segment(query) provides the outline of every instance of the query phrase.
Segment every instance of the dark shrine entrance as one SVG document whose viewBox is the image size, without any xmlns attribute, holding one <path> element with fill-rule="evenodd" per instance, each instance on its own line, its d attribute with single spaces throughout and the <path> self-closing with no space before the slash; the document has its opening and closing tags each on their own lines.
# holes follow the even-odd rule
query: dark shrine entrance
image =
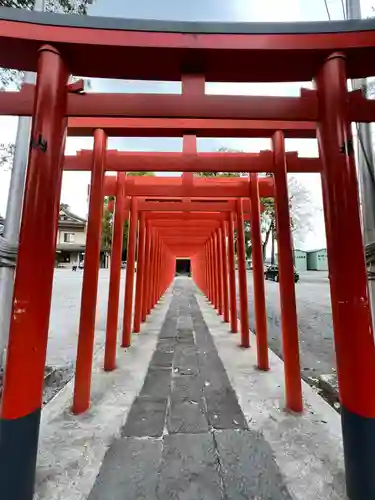
<svg viewBox="0 0 375 500">
<path fill-rule="evenodd" d="M 189 275 L 190 277 L 191 270 L 191 266 L 190 259 L 185 258 L 187 259 L 180 258 L 182 259 L 176 259 L 176 275 Z"/>
</svg>

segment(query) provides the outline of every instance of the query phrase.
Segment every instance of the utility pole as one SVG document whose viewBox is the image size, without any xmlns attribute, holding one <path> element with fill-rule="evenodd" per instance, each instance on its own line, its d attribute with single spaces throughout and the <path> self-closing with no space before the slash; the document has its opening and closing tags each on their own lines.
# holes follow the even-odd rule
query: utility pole
<svg viewBox="0 0 375 500">
<path fill-rule="evenodd" d="M 369 294 L 373 319 L 374 333 L 375 331 L 375 223 L 375 189 L 374 160 L 372 136 L 372 128 L 370 123 L 357 123 L 358 147 L 358 170 L 359 176 L 363 234 L 366 251 L 366 255 L 369 284 Z M 361 19 L 361 9 L 360 0 L 346 0 L 346 16 L 348 20 L 357 19 Z M 354 90 L 361 89 L 366 97 L 368 91 L 366 79 L 352 80 L 352 86 Z"/>
<path fill-rule="evenodd" d="M 28 161 L 31 125 L 31 117 L 19 117 L 18 124 L 10 185 L 7 204 L 5 224 L 3 236 L 4 245 L 12 254 L 17 255 L 18 242 L 22 209 L 25 180 Z M 0 255 L 0 368 L 4 367 L 5 359 L 5 351 L 7 347 L 14 285 L 14 273 L 15 267 L 1 264 L 1 252 Z M 35 0 L 34 10 L 39 11 L 44 11 L 45 7 L 45 0 Z M 24 80 L 25 83 L 35 83 L 35 73 L 31 72 L 26 72 Z"/>
</svg>

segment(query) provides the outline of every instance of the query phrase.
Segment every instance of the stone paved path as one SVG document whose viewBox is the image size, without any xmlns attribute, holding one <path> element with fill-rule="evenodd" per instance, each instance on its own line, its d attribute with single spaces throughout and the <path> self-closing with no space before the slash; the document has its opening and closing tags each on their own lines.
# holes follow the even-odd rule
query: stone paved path
<svg viewBox="0 0 375 500">
<path fill-rule="evenodd" d="M 261 433 L 250 430 L 243 414 L 195 298 L 195 288 L 191 280 L 177 279 L 174 286 L 172 302 L 160 332 L 158 342 L 139 396 L 135 399 L 120 437 L 112 445 L 106 455 L 89 500 L 281 500 L 292 500 L 275 461 L 270 446 Z"/>
</svg>

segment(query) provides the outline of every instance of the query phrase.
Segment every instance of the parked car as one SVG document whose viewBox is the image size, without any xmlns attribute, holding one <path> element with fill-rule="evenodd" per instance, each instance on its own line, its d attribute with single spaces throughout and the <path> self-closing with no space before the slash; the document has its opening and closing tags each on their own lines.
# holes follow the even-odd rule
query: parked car
<svg viewBox="0 0 375 500">
<path fill-rule="evenodd" d="M 279 280 L 279 270 L 277 265 L 270 265 L 265 271 L 265 279 L 274 280 L 272 281 L 278 282 Z M 298 272 L 294 268 L 294 280 L 296 284 L 299 281 L 300 277 Z"/>
</svg>

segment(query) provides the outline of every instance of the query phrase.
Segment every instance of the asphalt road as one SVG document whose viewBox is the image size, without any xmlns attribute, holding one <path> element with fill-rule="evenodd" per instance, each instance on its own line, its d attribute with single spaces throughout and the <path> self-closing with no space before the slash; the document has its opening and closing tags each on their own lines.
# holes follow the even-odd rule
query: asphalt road
<svg viewBox="0 0 375 500">
<path fill-rule="evenodd" d="M 296 285 L 297 311 L 302 375 L 306 378 L 317 378 L 323 374 L 331 374 L 335 368 L 332 322 L 331 311 L 329 282 L 327 273 L 308 271 L 300 274 L 301 278 Z M 282 358 L 281 320 L 280 309 L 279 284 L 272 281 L 266 281 L 266 299 L 268 324 L 269 347 Z M 247 273 L 249 297 L 249 313 L 251 330 L 255 330 L 254 315 L 253 290 L 253 281 L 252 272 Z"/>
</svg>

